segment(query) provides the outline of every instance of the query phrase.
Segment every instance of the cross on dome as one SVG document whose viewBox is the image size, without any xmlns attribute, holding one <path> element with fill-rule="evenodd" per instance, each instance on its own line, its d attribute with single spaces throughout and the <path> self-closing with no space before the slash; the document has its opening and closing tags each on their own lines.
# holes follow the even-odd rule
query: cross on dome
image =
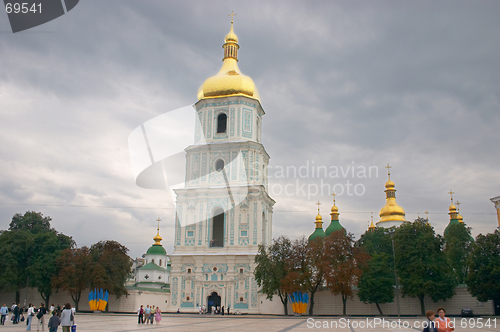
<svg viewBox="0 0 500 332">
<path fill-rule="evenodd" d="M 238 14 L 235 14 L 232 10 L 231 14 L 230 14 L 227 16 L 231 16 L 231 24 L 233 24 L 233 17 L 237 15 Z"/>
<path fill-rule="evenodd" d="M 390 168 L 391 168 L 393 167 L 389 165 L 389 162 L 386 167 L 385 165 L 385 168 L 387 168 L 388 173 L 388 177 L 390 181 Z"/>
</svg>

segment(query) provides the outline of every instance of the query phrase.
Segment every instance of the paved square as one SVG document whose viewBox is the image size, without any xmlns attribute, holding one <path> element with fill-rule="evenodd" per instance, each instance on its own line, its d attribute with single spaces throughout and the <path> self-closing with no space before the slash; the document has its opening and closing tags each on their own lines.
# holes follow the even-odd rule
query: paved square
<svg viewBox="0 0 500 332">
<path fill-rule="evenodd" d="M 367 331 L 371 332 L 390 331 L 422 331 L 421 327 L 417 328 L 424 320 L 420 318 L 401 318 L 400 322 L 394 317 L 382 319 L 376 318 L 344 317 L 316 317 L 312 318 L 306 317 L 258 316 L 245 315 L 241 316 L 221 316 L 186 314 L 163 314 L 159 325 L 137 324 L 137 315 L 107 314 L 76 314 L 77 332 L 88 331 L 105 331 L 124 332 L 147 331 L 194 331 L 198 332 L 213 331 L 326 331 L 347 331 L 352 332 Z M 490 318 L 490 326 L 477 327 L 478 321 L 484 325 L 488 321 L 488 317 L 480 319 L 466 320 L 456 317 L 455 321 L 456 327 L 455 331 L 500 331 L 500 318 Z M 7 321 L 5 326 L 0 326 L 0 332 L 25 331 L 27 326 L 24 322 L 18 325 L 14 325 Z M 32 327 L 32 331 L 36 331 L 36 319 Z M 351 327 L 346 326 L 348 319 L 351 323 Z M 406 322 L 411 327 L 402 327 Z M 380 324 L 385 323 L 385 328 Z M 57 331 L 62 331 L 61 326 Z M 377 322 L 378 326 L 372 326 Z M 47 326 L 44 331 L 48 331 Z"/>
</svg>

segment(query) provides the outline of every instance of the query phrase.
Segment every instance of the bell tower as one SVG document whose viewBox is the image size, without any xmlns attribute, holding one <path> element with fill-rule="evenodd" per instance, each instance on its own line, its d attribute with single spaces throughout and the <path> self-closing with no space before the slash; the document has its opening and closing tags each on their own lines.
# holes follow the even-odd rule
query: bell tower
<svg viewBox="0 0 500 332">
<path fill-rule="evenodd" d="M 259 244 L 269 244 L 272 238 L 272 213 L 275 202 L 268 194 L 267 166 L 270 158 L 261 141 L 262 118 L 265 113 L 260 102 L 260 96 L 252 78 L 242 74 L 238 67 L 238 40 L 231 21 L 230 32 L 226 35 L 223 46 L 224 52 L 222 67 L 217 74 L 207 79 L 199 88 L 198 101 L 194 106 L 196 116 L 194 143 L 186 148 L 186 175 L 184 188 L 176 190 L 176 207 L 174 251 L 170 257 L 172 263 L 171 286 L 171 304 L 174 309 L 181 308 L 185 311 L 196 312 L 199 305 L 211 306 L 210 302 L 220 298 L 220 305 L 244 312 L 259 313 L 258 288 L 253 274 L 255 258 Z"/>
</svg>

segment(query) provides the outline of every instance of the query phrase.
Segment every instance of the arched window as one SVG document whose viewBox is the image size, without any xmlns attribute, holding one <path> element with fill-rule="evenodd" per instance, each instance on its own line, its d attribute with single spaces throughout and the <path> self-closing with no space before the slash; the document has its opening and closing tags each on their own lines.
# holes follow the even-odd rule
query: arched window
<svg viewBox="0 0 500 332">
<path fill-rule="evenodd" d="M 240 269 L 240 274 L 243 274 L 243 270 L 244 271 L 241 267 Z"/>
<path fill-rule="evenodd" d="M 224 214 L 223 210 L 219 208 L 214 212 L 214 216 L 212 218 L 212 235 L 210 245 L 210 247 L 223 247 L 224 245 Z"/>
<path fill-rule="evenodd" d="M 162 260 L 160 258 L 159 262 L 159 266 L 162 266 Z"/>
<path fill-rule="evenodd" d="M 189 274 L 191 273 L 191 269 L 189 267 L 187 270 L 188 275 Z"/>
<path fill-rule="evenodd" d="M 152 261 L 153 265 L 155 262 L 153 258 Z"/>
<path fill-rule="evenodd" d="M 217 133 L 224 133 L 226 132 L 227 122 L 227 115 L 224 113 L 222 113 L 218 115 L 217 120 Z"/>
</svg>

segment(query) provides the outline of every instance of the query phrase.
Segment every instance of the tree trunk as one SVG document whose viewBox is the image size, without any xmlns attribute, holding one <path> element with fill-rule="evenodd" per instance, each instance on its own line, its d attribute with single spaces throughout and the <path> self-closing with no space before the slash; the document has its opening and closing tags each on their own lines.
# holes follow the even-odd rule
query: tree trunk
<svg viewBox="0 0 500 332">
<path fill-rule="evenodd" d="M 420 296 L 419 297 L 421 308 L 421 315 L 424 316 L 426 315 L 425 312 L 424 298 L 425 294 L 424 294 Z"/>
<path fill-rule="evenodd" d="M 380 315 L 383 316 L 383 313 L 380 307 L 378 302 L 375 302 L 376 305 L 378 310 L 379 310 Z"/>
<path fill-rule="evenodd" d="M 51 293 L 50 295 L 50 293 L 45 297 L 41 294 L 42 299 L 45 301 L 45 306 L 46 308 L 50 308 L 49 304 L 50 298 Z"/>
<path fill-rule="evenodd" d="M 280 291 L 278 289 L 278 294 L 282 303 L 284 306 L 284 315 L 287 316 L 288 316 L 288 308 L 287 306 L 288 302 L 288 298 L 286 293 L 284 294 Z"/>
<path fill-rule="evenodd" d="M 311 291 L 310 301 L 309 314 L 311 316 L 313 315 L 314 301 L 314 296 L 315 292 Z"/>
<path fill-rule="evenodd" d="M 80 292 L 75 295 L 71 295 L 72 298 L 75 304 L 75 310 L 78 311 L 78 307 L 80 298 L 81 296 L 81 292 Z"/>
<path fill-rule="evenodd" d="M 345 317 L 346 313 L 346 308 L 347 296 L 343 294 L 342 294 L 343 310 L 343 314 Z"/>
</svg>

